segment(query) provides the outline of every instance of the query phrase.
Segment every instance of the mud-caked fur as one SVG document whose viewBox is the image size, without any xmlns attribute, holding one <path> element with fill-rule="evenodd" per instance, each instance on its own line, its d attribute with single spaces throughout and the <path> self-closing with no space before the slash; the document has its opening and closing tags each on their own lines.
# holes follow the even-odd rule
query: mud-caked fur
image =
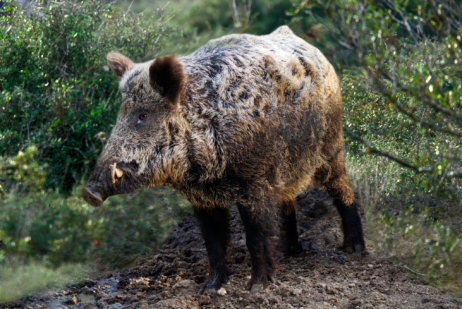
<svg viewBox="0 0 462 309">
<path fill-rule="evenodd" d="M 342 132 L 342 105 L 338 79 L 332 66 L 319 50 L 298 37 L 285 25 L 268 35 L 262 36 L 235 34 L 213 40 L 192 54 L 177 58 L 173 56 L 160 57 L 147 63 L 136 64 L 124 56 L 114 53 L 108 54 L 108 64 L 120 79 L 122 102 L 116 124 L 89 181 L 90 191 L 101 195 L 103 199 L 112 194 L 127 192 L 138 186 L 168 185 L 178 190 L 192 203 L 201 225 L 210 259 L 211 278 L 203 288 L 207 290 L 217 289 L 229 277 L 224 260 L 227 244 L 227 210 L 232 202 L 237 204 L 247 232 L 247 242 L 253 265 L 251 287 L 265 285 L 270 280 L 274 265 L 269 237 L 274 233 L 274 217 L 282 215 L 281 248 L 289 253 L 300 250 L 297 235 L 294 197 L 299 192 L 315 184 L 325 189 L 332 197 L 342 217 L 345 235 L 345 250 L 361 252 L 365 250 L 362 229 L 353 192 L 348 185 L 344 164 L 344 144 Z M 123 174 L 131 175 L 131 181 L 123 186 L 124 177 L 117 183 L 111 184 L 108 166 L 113 163 L 126 168 Z"/>
</svg>

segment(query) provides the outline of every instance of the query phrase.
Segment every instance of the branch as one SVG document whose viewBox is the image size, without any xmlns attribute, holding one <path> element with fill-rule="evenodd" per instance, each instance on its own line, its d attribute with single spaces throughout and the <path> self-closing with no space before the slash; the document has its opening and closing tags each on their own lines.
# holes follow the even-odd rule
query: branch
<svg viewBox="0 0 462 309">
<path fill-rule="evenodd" d="M 387 6 L 390 11 L 389 15 L 395 22 L 404 27 L 411 37 L 416 44 L 418 42 L 418 38 L 417 38 L 406 17 L 402 11 L 398 9 L 396 9 L 393 1 L 389 0 L 386 0 L 382 2 Z M 400 18 L 398 18 L 392 13 L 394 13 L 398 14 Z"/>
<path fill-rule="evenodd" d="M 345 132 L 351 137 L 355 140 L 359 141 L 362 144 L 372 153 L 389 159 L 396 162 L 401 165 L 412 170 L 417 173 L 431 173 L 433 170 L 430 168 L 424 168 L 414 165 L 399 158 L 395 156 L 394 155 L 384 151 L 382 151 L 376 148 L 368 141 L 364 139 L 358 135 L 352 132 L 349 128 L 345 127 L 344 128 Z"/>
<path fill-rule="evenodd" d="M 236 0 L 230 0 L 230 4 L 232 11 L 232 16 L 234 23 L 234 27 L 236 28 L 240 28 L 242 25 L 240 21 L 239 12 L 237 7 Z"/>
</svg>

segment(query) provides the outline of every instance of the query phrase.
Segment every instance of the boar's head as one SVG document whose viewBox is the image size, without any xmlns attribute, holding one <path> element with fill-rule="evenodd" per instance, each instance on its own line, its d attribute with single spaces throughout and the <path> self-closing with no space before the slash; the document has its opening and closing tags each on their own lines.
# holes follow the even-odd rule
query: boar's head
<svg viewBox="0 0 462 309">
<path fill-rule="evenodd" d="M 88 182 L 83 190 L 84 200 L 97 207 L 108 197 L 116 194 L 129 193 L 142 186 L 153 186 L 173 183 L 181 178 L 187 166 L 187 162 L 185 136 L 188 131 L 188 124 L 182 115 L 180 103 L 185 82 L 185 77 L 181 63 L 173 56 L 158 57 L 153 61 L 137 64 L 121 54 L 110 52 L 107 56 L 108 65 L 120 79 L 119 88 L 122 94 L 122 103 L 117 117 L 117 121 L 92 173 Z"/>
</svg>

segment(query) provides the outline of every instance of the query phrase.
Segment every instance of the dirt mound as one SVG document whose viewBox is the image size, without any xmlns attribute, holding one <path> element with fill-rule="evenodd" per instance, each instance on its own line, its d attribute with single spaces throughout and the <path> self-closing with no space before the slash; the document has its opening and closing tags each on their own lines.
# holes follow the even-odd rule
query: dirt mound
<svg viewBox="0 0 462 309">
<path fill-rule="evenodd" d="M 303 253 L 296 257 L 286 258 L 280 257 L 273 282 L 261 293 L 251 294 L 245 289 L 250 273 L 250 261 L 245 245 L 245 235 L 236 209 L 232 207 L 231 240 L 229 258 L 231 274 L 229 284 L 225 284 L 217 295 L 198 295 L 197 290 L 207 277 L 208 265 L 207 254 L 197 224 L 192 217 L 186 218 L 178 224 L 156 255 L 142 265 L 114 273 L 106 277 L 72 286 L 60 291 L 41 296 L 30 297 L 14 303 L 0 305 L 0 308 L 63 308 L 67 307 L 82 308 L 293 308 L 462 308 L 462 303 L 414 280 L 406 273 L 386 260 L 370 256 L 362 257 L 345 255 L 336 249 L 342 242 L 339 217 L 327 196 L 321 190 L 315 190 L 308 194 L 302 195 L 297 198 L 299 206 L 299 230 Z"/>
</svg>

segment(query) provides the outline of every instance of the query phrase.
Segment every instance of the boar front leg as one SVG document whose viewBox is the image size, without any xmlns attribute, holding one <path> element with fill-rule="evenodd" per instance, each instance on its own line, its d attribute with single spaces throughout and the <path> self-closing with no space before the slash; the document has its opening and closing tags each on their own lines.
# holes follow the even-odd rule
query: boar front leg
<svg viewBox="0 0 462 309">
<path fill-rule="evenodd" d="M 246 244 L 251 257 L 252 269 L 251 277 L 248 288 L 249 288 L 251 292 L 257 292 L 264 288 L 272 279 L 272 275 L 274 271 L 273 250 L 269 238 L 272 234 L 273 227 L 271 223 L 272 221 L 269 215 L 252 213 L 251 207 L 244 205 L 238 205 L 238 209 L 246 232 Z"/>
<path fill-rule="evenodd" d="M 202 287 L 200 293 L 212 293 L 219 289 L 223 283 L 228 282 L 228 271 L 225 260 L 226 252 L 229 239 L 229 209 L 225 208 L 206 208 L 194 207 L 194 213 L 199 222 L 201 230 L 205 243 L 206 248 L 208 253 L 210 270 L 209 278 Z"/>
</svg>

